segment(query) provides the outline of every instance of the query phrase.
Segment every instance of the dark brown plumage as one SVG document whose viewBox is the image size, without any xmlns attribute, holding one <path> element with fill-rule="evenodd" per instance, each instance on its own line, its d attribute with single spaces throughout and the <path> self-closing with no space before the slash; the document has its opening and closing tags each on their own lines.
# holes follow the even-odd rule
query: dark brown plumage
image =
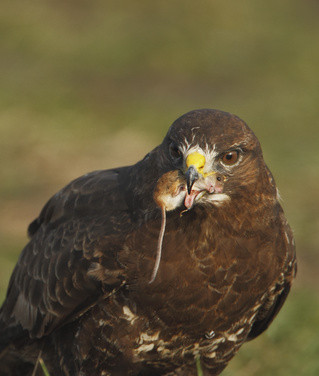
<svg viewBox="0 0 319 376">
<path fill-rule="evenodd" d="M 38 217 L 29 227 L 30 241 L 22 252 L 10 280 L 6 299 L 0 311 L 0 375 L 31 375 L 39 353 L 52 375 L 141 375 L 196 375 L 196 359 L 200 361 L 204 375 L 218 375 L 244 342 L 256 337 L 266 329 L 281 308 L 289 291 L 296 267 L 293 236 L 280 205 L 274 179 L 264 162 L 260 145 L 256 137 L 243 121 L 231 114 L 215 110 L 196 110 L 182 116 L 171 127 L 162 144 L 149 153 L 143 160 L 132 166 L 90 173 L 73 181 L 49 200 Z M 156 252 L 161 225 L 161 207 L 167 217 L 161 255 Z"/>
</svg>

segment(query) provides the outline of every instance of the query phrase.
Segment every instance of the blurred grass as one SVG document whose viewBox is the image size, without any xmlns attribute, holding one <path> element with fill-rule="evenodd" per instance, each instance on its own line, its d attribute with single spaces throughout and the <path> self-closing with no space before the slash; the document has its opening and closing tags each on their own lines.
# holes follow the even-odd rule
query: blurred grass
<svg viewBox="0 0 319 376">
<path fill-rule="evenodd" d="M 283 205 L 295 233 L 299 259 L 299 274 L 293 291 L 281 313 L 269 330 L 258 339 L 244 346 L 224 372 L 225 376 L 242 375 L 319 375 L 319 340 L 316 335 L 319 322 L 318 246 L 319 242 L 319 154 L 318 150 L 319 130 L 319 71 L 319 3 L 314 0 L 274 0 L 214 1 L 130 2 L 71 0 L 35 0 L 31 2 L 2 0 L 0 8 L 0 300 L 3 299 L 10 274 L 26 239 L 26 228 L 48 198 L 71 179 L 91 170 L 134 163 L 160 141 L 170 124 L 180 115 L 192 109 L 205 107 L 222 109 L 239 115 L 252 127 L 262 143 L 266 160 L 274 174 L 284 200 Z"/>
</svg>

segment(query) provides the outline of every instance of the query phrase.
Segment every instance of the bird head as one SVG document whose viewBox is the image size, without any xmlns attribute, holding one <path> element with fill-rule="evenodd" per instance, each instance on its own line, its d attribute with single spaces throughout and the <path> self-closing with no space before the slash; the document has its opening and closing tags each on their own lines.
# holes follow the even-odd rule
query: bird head
<svg viewBox="0 0 319 376">
<path fill-rule="evenodd" d="M 160 148 L 165 154 L 164 162 L 172 170 L 179 170 L 183 177 L 186 188 L 183 192 L 179 192 L 179 199 L 183 194 L 185 208 L 190 209 L 196 204 L 211 204 L 217 206 L 225 205 L 233 199 L 248 194 L 248 190 L 257 191 L 274 191 L 274 184 L 271 176 L 264 162 L 260 145 L 258 139 L 246 124 L 236 116 L 228 113 L 216 110 L 196 110 L 188 113 L 176 120 L 170 128 Z M 265 189 L 265 185 L 269 187 Z"/>
</svg>

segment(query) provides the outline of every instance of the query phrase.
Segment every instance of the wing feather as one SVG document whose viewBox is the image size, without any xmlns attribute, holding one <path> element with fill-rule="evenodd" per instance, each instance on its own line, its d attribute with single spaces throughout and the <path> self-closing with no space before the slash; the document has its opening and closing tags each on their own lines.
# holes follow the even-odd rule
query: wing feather
<svg viewBox="0 0 319 376">
<path fill-rule="evenodd" d="M 90 273 L 93 264 L 97 262 L 94 253 L 99 246 L 98 238 L 104 237 L 103 249 L 98 250 L 102 254 L 107 251 L 108 243 L 104 241 L 109 236 L 112 253 L 107 257 L 116 257 L 112 244 L 113 239 L 118 236 L 122 237 L 123 225 L 121 229 L 114 229 L 111 214 L 120 216 L 127 210 L 124 194 L 118 181 L 119 170 L 97 171 L 76 179 L 50 199 L 41 212 L 38 218 L 31 223 L 28 229 L 28 233 L 31 239 L 23 251 L 12 275 L 9 285 L 7 296 L 0 312 L 0 320 L 11 326 L 21 326 L 22 330 L 28 330 L 30 337 L 40 337 L 49 333 L 55 328 L 63 324 L 64 320 L 76 317 L 76 313 L 90 306 L 105 292 L 105 288 L 97 278 Z M 119 276 L 119 267 L 113 259 L 110 267 L 115 266 Z M 113 278 L 112 283 L 122 282 L 117 278 Z"/>
</svg>

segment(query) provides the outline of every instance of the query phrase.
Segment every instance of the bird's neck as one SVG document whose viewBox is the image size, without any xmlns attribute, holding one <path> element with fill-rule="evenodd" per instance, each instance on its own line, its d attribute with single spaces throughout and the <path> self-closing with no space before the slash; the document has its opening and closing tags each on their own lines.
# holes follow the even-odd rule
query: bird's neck
<svg viewBox="0 0 319 376">
<path fill-rule="evenodd" d="M 156 163 L 147 163 L 142 160 L 130 168 L 122 182 L 125 193 L 126 200 L 131 213 L 132 213 L 134 222 L 141 223 L 155 216 L 158 210 L 153 198 L 153 194 L 157 181 L 160 176 Z"/>
</svg>

